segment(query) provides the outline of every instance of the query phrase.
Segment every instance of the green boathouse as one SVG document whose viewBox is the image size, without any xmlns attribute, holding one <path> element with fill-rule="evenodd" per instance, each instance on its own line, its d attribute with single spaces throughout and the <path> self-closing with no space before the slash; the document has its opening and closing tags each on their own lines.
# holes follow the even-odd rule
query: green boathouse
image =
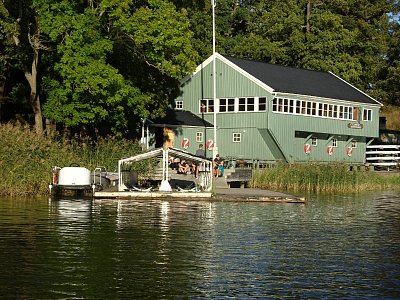
<svg viewBox="0 0 400 300">
<path fill-rule="evenodd" d="M 212 150 L 215 146 L 222 157 L 237 160 L 267 162 L 335 162 L 340 161 L 357 164 L 364 163 L 366 146 L 379 136 L 379 111 L 382 104 L 333 73 L 301 69 L 224 56 L 217 53 L 215 57 L 216 71 L 216 96 L 214 101 L 213 86 L 213 55 L 204 61 L 194 73 L 181 80 L 181 94 L 175 101 L 175 107 L 167 119 L 155 121 L 152 125 L 168 129 L 173 137 L 171 146 L 194 153 L 201 142 L 208 148 L 208 157 L 212 156 Z M 213 143 L 214 112 L 216 113 L 217 145 Z M 180 120 L 174 119 L 171 115 L 181 116 Z"/>
</svg>

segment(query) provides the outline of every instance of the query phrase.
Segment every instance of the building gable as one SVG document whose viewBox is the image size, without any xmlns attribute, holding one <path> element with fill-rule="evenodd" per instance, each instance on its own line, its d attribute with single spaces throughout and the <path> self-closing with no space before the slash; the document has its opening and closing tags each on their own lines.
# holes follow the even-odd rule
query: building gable
<svg viewBox="0 0 400 300">
<path fill-rule="evenodd" d="M 331 72 L 315 71 L 284 66 L 242 59 L 227 56 L 223 56 L 217 53 L 216 58 L 235 69 L 235 70 L 248 78 L 270 93 L 284 93 L 310 96 L 354 102 L 382 106 L 379 102 Z M 213 61 L 213 57 L 211 56 L 200 65 L 192 75 L 193 76 Z M 191 77 L 186 77 L 183 81 L 184 82 Z"/>
</svg>

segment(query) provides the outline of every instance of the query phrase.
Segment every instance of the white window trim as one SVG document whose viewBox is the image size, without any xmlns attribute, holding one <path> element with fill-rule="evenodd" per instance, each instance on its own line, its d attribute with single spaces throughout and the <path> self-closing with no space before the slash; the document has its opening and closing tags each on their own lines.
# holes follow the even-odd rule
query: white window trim
<svg viewBox="0 0 400 300">
<path fill-rule="evenodd" d="M 235 143 L 241 143 L 242 137 L 241 138 L 241 133 L 239 132 L 233 132 L 232 135 L 232 142 Z M 235 135 L 237 135 L 236 138 L 237 139 L 239 140 L 235 140 Z"/>
<path fill-rule="evenodd" d="M 196 142 L 200 142 L 199 143 L 203 142 L 203 132 L 199 131 L 197 131 L 196 134 Z"/>
<path fill-rule="evenodd" d="M 313 147 L 317 147 L 318 145 L 318 139 L 316 137 L 312 137 L 311 140 L 311 144 Z"/>
<path fill-rule="evenodd" d="M 363 107 L 363 111 L 362 115 L 363 113 L 362 120 L 365 121 L 372 121 L 372 113 L 373 113 L 372 109 L 364 108 Z M 370 112 L 366 114 L 368 115 L 367 116 L 371 117 L 369 118 L 365 118 L 365 111 Z"/>
<path fill-rule="evenodd" d="M 338 143 L 336 138 L 332 138 L 332 147 L 336 147 L 334 148 L 338 147 Z"/>
<path fill-rule="evenodd" d="M 175 109 L 178 110 L 183 110 L 183 100 L 176 100 L 175 105 Z"/>
</svg>

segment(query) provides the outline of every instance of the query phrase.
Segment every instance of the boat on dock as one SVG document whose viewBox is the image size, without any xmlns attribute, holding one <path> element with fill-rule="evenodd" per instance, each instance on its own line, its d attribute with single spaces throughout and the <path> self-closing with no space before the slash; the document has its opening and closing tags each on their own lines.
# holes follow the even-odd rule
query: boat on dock
<svg viewBox="0 0 400 300">
<path fill-rule="evenodd" d="M 92 194 L 93 188 L 91 173 L 89 169 L 73 164 L 71 166 L 62 168 L 57 166 L 53 167 L 53 175 L 52 182 L 49 186 L 51 196 L 71 196 L 80 197 Z"/>
</svg>

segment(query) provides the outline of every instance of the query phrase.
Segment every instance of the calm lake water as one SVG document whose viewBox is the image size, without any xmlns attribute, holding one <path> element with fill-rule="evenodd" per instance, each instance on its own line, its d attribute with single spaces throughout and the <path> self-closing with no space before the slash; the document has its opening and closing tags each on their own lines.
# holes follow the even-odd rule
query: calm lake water
<svg viewBox="0 0 400 300">
<path fill-rule="evenodd" d="M 311 197 L 307 205 L 289 204 L 210 202 L 103 200 L 65 200 L 53 201 L 46 199 L 0 199 L 0 299 L 197 299 L 201 298 L 220 299 L 226 298 L 297 299 L 400 299 L 400 193 L 383 192 L 359 196 Z"/>
</svg>

